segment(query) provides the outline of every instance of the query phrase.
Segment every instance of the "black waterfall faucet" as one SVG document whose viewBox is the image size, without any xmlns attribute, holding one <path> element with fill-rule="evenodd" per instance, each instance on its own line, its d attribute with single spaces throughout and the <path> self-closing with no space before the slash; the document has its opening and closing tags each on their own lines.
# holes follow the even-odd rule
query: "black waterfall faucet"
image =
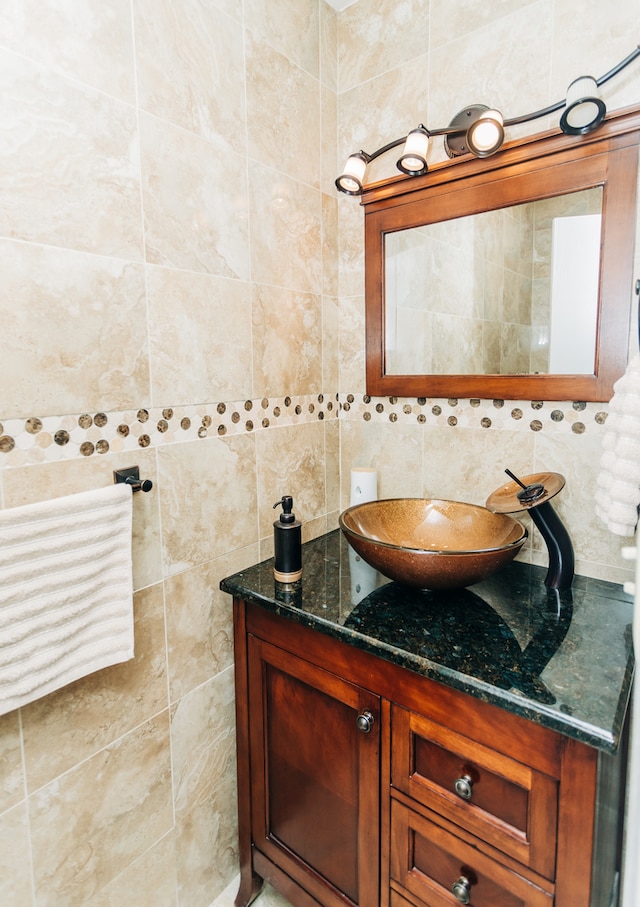
<svg viewBox="0 0 640 907">
<path fill-rule="evenodd" d="M 540 532 L 547 546 L 549 561 L 545 584 L 549 589 L 560 590 L 570 590 L 573 581 L 575 561 L 573 547 L 566 528 L 551 504 L 549 500 L 564 487 L 565 482 L 564 477 L 557 473 L 542 473 L 525 477 L 523 481 L 506 468 L 505 473 L 517 484 L 518 490 L 510 483 L 490 495 L 486 503 L 487 508 L 492 511 L 513 513 L 522 510 L 528 511 L 533 522 Z"/>
</svg>

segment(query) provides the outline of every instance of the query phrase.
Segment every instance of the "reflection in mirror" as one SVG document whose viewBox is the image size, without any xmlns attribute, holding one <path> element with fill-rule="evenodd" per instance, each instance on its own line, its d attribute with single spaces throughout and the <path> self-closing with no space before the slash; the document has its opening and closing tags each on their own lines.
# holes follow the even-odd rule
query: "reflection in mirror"
<svg viewBox="0 0 640 907">
<path fill-rule="evenodd" d="M 602 187 L 582 191 L 385 234 L 385 354 L 387 374 L 593 374 L 595 363 L 601 236 Z"/>
</svg>

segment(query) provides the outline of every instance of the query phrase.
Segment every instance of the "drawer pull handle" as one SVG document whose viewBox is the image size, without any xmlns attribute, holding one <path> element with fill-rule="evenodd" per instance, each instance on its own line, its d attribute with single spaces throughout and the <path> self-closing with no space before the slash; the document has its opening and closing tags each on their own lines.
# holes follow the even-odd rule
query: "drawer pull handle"
<svg viewBox="0 0 640 907">
<path fill-rule="evenodd" d="M 359 730 L 364 733 L 369 733 L 373 727 L 374 721 L 374 715 L 370 711 L 366 710 L 363 713 L 357 716 L 356 723 Z"/>
<path fill-rule="evenodd" d="M 467 800 L 471 799 L 472 794 L 473 780 L 468 774 L 464 774 L 454 782 L 455 793 L 463 799 Z"/>
<path fill-rule="evenodd" d="M 470 904 L 470 896 L 471 884 L 472 884 L 468 878 L 464 876 L 461 876 L 457 881 L 453 883 L 451 890 L 455 897 L 461 904 L 466 905 Z"/>
</svg>

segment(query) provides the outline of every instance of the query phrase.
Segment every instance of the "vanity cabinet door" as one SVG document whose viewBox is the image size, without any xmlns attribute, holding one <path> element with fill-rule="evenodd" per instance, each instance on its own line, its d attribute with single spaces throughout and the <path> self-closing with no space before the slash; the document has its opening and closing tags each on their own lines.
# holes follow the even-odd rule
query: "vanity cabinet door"
<svg viewBox="0 0 640 907">
<path fill-rule="evenodd" d="M 323 905 L 379 907 L 379 812 L 380 698 L 275 645 L 250 635 L 248 645 L 252 825 L 254 846 Z"/>
</svg>

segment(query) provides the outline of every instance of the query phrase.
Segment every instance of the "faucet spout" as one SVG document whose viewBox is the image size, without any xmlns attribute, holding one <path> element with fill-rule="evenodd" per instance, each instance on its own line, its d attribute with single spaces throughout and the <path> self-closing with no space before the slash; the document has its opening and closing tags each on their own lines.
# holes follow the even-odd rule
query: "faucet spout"
<svg viewBox="0 0 640 907">
<path fill-rule="evenodd" d="M 528 511 L 534 524 L 540 531 L 548 550 L 548 571 L 544 583 L 549 589 L 562 591 L 571 589 L 575 569 L 574 550 L 566 528 L 550 502 L 551 498 L 561 490 L 565 483 L 564 477 L 555 473 L 544 473 L 527 477 L 524 482 L 509 470 L 504 470 L 516 484 L 516 490 L 511 484 L 499 489 L 489 496 L 486 503 L 487 508 L 494 511 L 511 513 L 521 510 Z"/>
<path fill-rule="evenodd" d="M 545 580 L 545 584 L 549 589 L 560 590 L 566 590 L 571 588 L 574 574 L 574 550 L 566 528 L 549 501 L 532 508 L 529 512 L 532 520 L 540 532 L 547 546 L 548 552 L 548 570 Z"/>
</svg>

